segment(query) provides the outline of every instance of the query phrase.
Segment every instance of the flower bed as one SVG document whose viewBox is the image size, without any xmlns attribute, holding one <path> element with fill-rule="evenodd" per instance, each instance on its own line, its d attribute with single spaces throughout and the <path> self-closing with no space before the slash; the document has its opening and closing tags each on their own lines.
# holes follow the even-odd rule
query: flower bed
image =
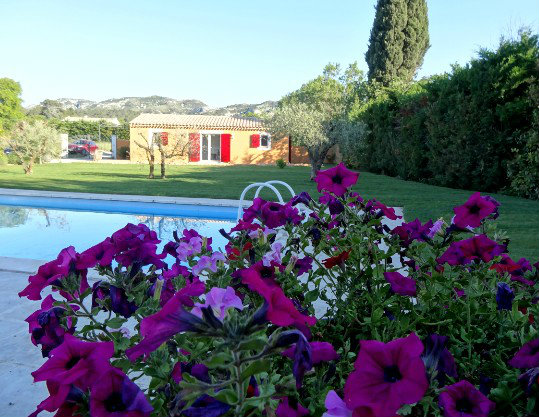
<svg viewBox="0 0 539 417">
<path fill-rule="evenodd" d="M 494 226 L 500 205 L 492 198 L 477 193 L 456 209 L 452 223 L 411 221 L 390 229 L 383 219 L 397 220 L 394 210 L 375 200 L 366 201 L 349 190 L 359 176 L 341 165 L 319 173 L 316 179 L 321 196 L 316 200 L 303 192 L 284 205 L 257 198 L 232 230 L 220 232 L 229 240 L 224 252 L 212 250 L 212 240 L 186 229 L 158 252 L 156 234 L 144 225 L 127 225 L 99 244 L 79 254 L 72 246 L 62 250 L 57 259 L 40 267 L 20 296 L 41 301 L 43 291 L 53 290 L 27 320 L 33 343 L 41 349 L 46 362 L 32 374 L 36 382 L 46 382 L 50 395 L 40 403 L 32 417 L 45 410 L 59 416 L 126 417 L 159 416 L 348 416 L 361 417 L 426 416 L 538 416 L 539 340 L 534 317 L 538 314 L 538 262 L 532 267 L 525 258 L 516 262 L 507 255 L 508 238 Z M 90 287 L 86 278 L 88 268 L 95 268 L 103 278 Z M 400 259 L 398 268 L 391 259 Z"/>
</svg>

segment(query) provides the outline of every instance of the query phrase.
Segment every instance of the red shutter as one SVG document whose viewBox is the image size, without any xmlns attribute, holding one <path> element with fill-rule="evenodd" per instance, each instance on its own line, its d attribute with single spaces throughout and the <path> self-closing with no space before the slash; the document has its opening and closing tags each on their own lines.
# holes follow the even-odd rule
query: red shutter
<svg viewBox="0 0 539 417">
<path fill-rule="evenodd" d="M 260 135 L 258 134 L 254 134 L 249 138 L 251 139 L 250 146 L 252 148 L 258 148 L 260 145 Z"/>
<path fill-rule="evenodd" d="M 167 146 L 168 144 L 168 132 L 161 132 L 160 137 L 162 146 Z"/>
<path fill-rule="evenodd" d="M 231 138 L 231 134 L 221 134 L 221 162 L 230 162 L 230 150 Z"/>
<path fill-rule="evenodd" d="M 200 161 L 200 134 L 198 133 L 190 133 L 189 136 L 189 161 L 192 162 L 196 162 Z"/>
</svg>

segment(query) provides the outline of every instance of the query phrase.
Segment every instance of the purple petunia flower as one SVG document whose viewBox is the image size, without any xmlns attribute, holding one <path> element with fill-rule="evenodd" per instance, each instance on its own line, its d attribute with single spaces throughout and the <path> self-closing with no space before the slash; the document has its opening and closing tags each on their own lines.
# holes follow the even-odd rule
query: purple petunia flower
<svg viewBox="0 0 539 417">
<path fill-rule="evenodd" d="M 416 282 L 414 279 L 410 278 L 404 276 L 398 272 L 394 271 L 395 272 L 384 272 L 384 276 L 386 280 L 390 283 L 392 291 L 397 294 L 401 295 L 412 296 L 416 296 L 417 293 Z"/>
<path fill-rule="evenodd" d="M 348 170 L 342 162 L 336 166 L 327 170 L 319 171 L 316 176 L 315 181 L 317 184 L 317 189 L 319 192 L 328 191 L 338 196 L 342 196 L 346 193 L 348 189 L 356 183 L 360 173 Z"/>
<path fill-rule="evenodd" d="M 371 213 L 376 215 L 378 217 L 384 216 L 391 220 L 397 220 L 403 217 L 396 215 L 395 211 L 392 207 L 388 207 L 380 202 L 374 199 L 367 201 L 365 206 L 365 210 Z"/>
<path fill-rule="evenodd" d="M 454 378 L 458 377 L 455 360 L 447 348 L 448 337 L 435 334 L 430 334 L 425 341 L 425 350 L 421 357 L 429 374 L 436 372 L 436 378 L 440 386 L 444 386 L 446 377 L 447 376 Z"/>
<path fill-rule="evenodd" d="M 303 417 L 309 415 L 309 410 L 304 407 L 294 398 L 286 397 L 282 397 L 280 402 L 275 412 L 276 417 Z"/>
<path fill-rule="evenodd" d="M 372 340 L 361 340 L 359 353 L 354 364 L 354 371 L 348 376 L 345 386 L 345 401 L 348 408 L 352 410 L 360 409 L 360 407 L 371 408 L 375 416 L 393 416 L 402 405 L 416 403 L 422 398 L 428 387 L 425 366 L 421 357 L 423 345 L 414 332 L 407 337 L 396 339 L 388 343 Z"/>
<path fill-rule="evenodd" d="M 497 206 L 491 201 L 480 195 L 480 192 L 477 192 L 472 195 L 464 205 L 455 207 L 454 209 L 455 215 L 454 222 L 456 226 L 462 229 L 469 227 L 475 228 L 480 226 L 481 221 L 496 211 Z"/>
<path fill-rule="evenodd" d="M 525 343 L 508 363 L 511 366 L 515 368 L 521 368 L 521 369 L 537 367 L 539 366 L 539 338 Z"/>
<path fill-rule="evenodd" d="M 452 243 L 442 256 L 437 260 L 439 264 L 447 263 L 450 265 L 465 265 L 474 261 L 478 261 L 489 262 L 497 256 L 500 255 L 506 251 L 506 245 L 500 245 L 483 234 L 467 239 Z"/>
<path fill-rule="evenodd" d="M 296 272 L 298 276 L 303 274 L 311 270 L 312 268 L 313 259 L 309 256 L 305 256 L 304 258 L 299 259 L 295 262 L 294 269 Z"/>
<path fill-rule="evenodd" d="M 82 252 L 77 262 L 77 266 L 80 268 L 92 268 L 98 265 L 103 267 L 110 266 L 116 254 L 116 248 L 111 238 L 107 237 L 104 241 Z"/>
<path fill-rule="evenodd" d="M 203 382 L 210 383 L 209 370 L 204 364 L 197 364 L 185 362 L 177 362 L 174 367 L 171 373 L 171 377 L 177 384 L 183 379 L 182 375 L 185 373 L 189 374 Z"/>
<path fill-rule="evenodd" d="M 155 231 L 150 230 L 146 225 L 142 224 L 136 225 L 129 223 L 123 228 L 112 234 L 111 239 L 116 249 L 116 254 L 115 259 L 121 266 L 126 267 L 131 265 L 135 265 L 132 270 L 132 276 L 134 276 L 140 267 L 147 265 L 154 265 L 158 268 L 162 268 L 164 264 L 162 260 L 166 255 L 166 253 L 156 254 L 157 246 L 160 242 Z"/>
<path fill-rule="evenodd" d="M 309 206 L 309 205 L 312 200 L 311 196 L 306 192 L 301 192 L 301 193 L 295 196 L 290 200 L 290 205 L 295 206 L 300 203 Z"/>
<path fill-rule="evenodd" d="M 43 411 L 53 412 L 56 411 L 55 417 L 72 417 L 78 409 L 77 404 L 82 402 L 84 394 L 81 390 L 71 384 L 61 384 L 60 382 L 53 380 L 48 380 L 46 385 L 50 395 L 38 405 L 36 411 L 29 415 L 29 417 L 35 417 Z"/>
<path fill-rule="evenodd" d="M 533 387 L 534 384 L 539 384 L 539 367 L 535 367 L 528 370 L 519 376 L 518 380 L 524 387 L 527 395 L 529 396 Z"/>
<path fill-rule="evenodd" d="M 153 352 L 162 344 L 179 332 L 188 331 L 196 331 L 207 326 L 199 317 L 185 311 L 184 306 L 192 307 L 193 303 L 190 297 L 199 296 L 204 293 L 205 284 L 197 280 L 187 285 L 173 296 L 160 311 L 143 319 L 140 325 L 140 333 L 143 338 L 140 343 L 126 350 L 127 357 L 132 361 L 136 360 L 139 356 Z"/>
<path fill-rule="evenodd" d="M 153 408 L 140 388 L 121 371 L 116 368 L 112 368 L 92 385 L 90 393 L 90 412 L 93 417 L 149 417 Z"/>
<path fill-rule="evenodd" d="M 323 361 L 329 361 L 337 359 L 338 355 L 332 345 L 328 342 L 309 342 L 311 353 L 311 357 L 313 365 L 315 365 Z M 290 347 L 281 353 L 282 355 L 292 359 L 294 358 L 295 346 Z"/>
<path fill-rule="evenodd" d="M 65 315 L 66 309 L 59 306 L 54 306 L 55 299 L 49 294 L 43 301 L 41 305 L 41 309 L 36 311 L 24 320 L 29 324 L 29 330 L 32 342 L 35 346 L 42 345 L 42 353 L 43 357 L 47 357 L 52 350 L 62 344 L 66 333 L 72 334 L 75 329 L 72 325 L 71 319 L 67 318 L 67 329 L 62 326 L 60 322 L 61 318 Z M 70 306 L 77 311 L 78 306 Z"/>
<path fill-rule="evenodd" d="M 499 310 L 511 310 L 512 306 L 512 302 L 515 297 L 514 293 L 507 283 L 501 282 L 497 284 L 497 292 L 496 296 L 497 308 Z"/>
<path fill-rule="evenodd" d="M 192 269 L 192 274 L 198 277 L 203 270 L 208 270 L 212 272 L 217 272 L 218 266 L 218 262 L 224 262 L 226 259 L 223 253 L 219 252 L 214 252 L 211 257 L 205 255 L 200 257 L 196 265 Z"/>
<path fill-rule="evenodd" d="M 56 260 L 51 261 L 39 267 L 36 275 L 30 276 L 28 280 L 29 283 L 27 287 L 18 293 L 19 297 L 26 297 L 30 300 L 41 300 L 41 291 L 48 286 L 62 287 L 62 279 L 71 274 L 76 274 L 80 280 L 80 286 L 78 292 L 81 293 L 89 288 L 87 280 L 87 269 L 83 268 L 77 268 L 77 262 L 79 258 L 79 254 L 75 250 L 73 246 L 70 246 L 61 250 Z M 71 296 L 60 289 L 60 294 L 70 301 Z"/>
<path fill-rule="evenodd" d="M 240 298 L 236 295 L 235 290 L 231 287 L 227 287 L 226 289 L 214 287 L 206 294 L 206 298 L 204 304 L 196 303 L 194 308 L 190 312 L 200 318 L 203 318 L 201 307 L 211 307 L 215 315 L 219 320 L 223 321 L 227 314 L 228 309 L 235 308 L 242 311 L 244 307 Z"/>
<path fill-rule="evenodd" d="M 490 412 L 494 410 L 495 404 L 491 401 L 471 384 L 467 380 L 462 380 L 452 385 L 446 386 L 444 390 L 440 395 L 439 400 L 439 405 L 444 411 L 444 417 L 487 417 Z"/>
<path fill-rule="evenodd" d="M 327 394 L 325 401 L 325 406 L 327 410 L 321 417 L 352 417 L 352 410 L 348 409 L 345 403 L 334 390 L 330 390 Z"/>
<path fill-rule="evenodd" d="M 114 352 L 114 346 L 113 342 L 90 342 L 82 341 L 75 337 L 69 334 L 65 334 L 63 343 L 58 347 L 51 351 L 49 359 L 37 370 L 32 373 L 35 382 L 50 380 L 55 380 L 60 382 L 65 385 L 74 384 L 82 390 L 89 388 L 94 381 L 110 367 L 109 360 L 112 356 Z"/>
<path fill-rule="evenodd" d="M 181 412 L 181 416 L 190 417 L 219 417 L 225 414 L 230 410 L 231 406 L 212 397 L 205 394 L 200 397 L 196 399 L 190 407 L 182 410 Z"/>
</svg>

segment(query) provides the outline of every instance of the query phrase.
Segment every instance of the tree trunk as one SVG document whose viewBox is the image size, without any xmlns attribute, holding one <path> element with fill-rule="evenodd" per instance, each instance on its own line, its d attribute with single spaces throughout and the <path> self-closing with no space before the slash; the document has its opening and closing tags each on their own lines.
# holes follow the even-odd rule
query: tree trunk
<svg viewBox="0 0 539 417">
<path fill-rule="evenodd" d="M 23 169 L 26 175 L 34 173 L 33 172 L 34 159 L 33 158 L 28 161 L 28 162 L 23 164 Z"/>
<path fill-rule="evenodd" d="M 150 179 L 154 179 L 154 170 L 155 158 L 153 154 L 153 152 L 150 156 L 149 165 L 149 174 L 148 178 Z"/>
<path fill-rule="evenodd" d="M 165 152 L 161 152 L 161 179 L 165 179 L 166 177 L 166 172 L 165 174 L 166 166 L 166 157 L 164 153 Z"/>
<path fill-rule="evenodd" d="M 311 166 L 311 180 L 314 180 L 318 172 L 321 168 L 323 164 L 328 152 L 332 145 L 321 145 L 318 147 L 308 149 L 308 153 L 309 159 Z"/>
</svg>

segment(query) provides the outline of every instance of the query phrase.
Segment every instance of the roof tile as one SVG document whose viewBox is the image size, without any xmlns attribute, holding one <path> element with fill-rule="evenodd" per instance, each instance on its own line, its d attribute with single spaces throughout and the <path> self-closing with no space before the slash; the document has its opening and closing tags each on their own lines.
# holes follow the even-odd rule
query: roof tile
<svg viewBox="0 0 539 417">
<path fill-rule="evenodd" d="M 156 114 L 142 113 L 130 122 L 130 127 L 138 127 L 161 128 L 173 127 L 175 128 L 219 130 L 264 130 L 262 120 L 256 118 L 233 116 L 188 115 L 172 114 Z"/>
</svg>

